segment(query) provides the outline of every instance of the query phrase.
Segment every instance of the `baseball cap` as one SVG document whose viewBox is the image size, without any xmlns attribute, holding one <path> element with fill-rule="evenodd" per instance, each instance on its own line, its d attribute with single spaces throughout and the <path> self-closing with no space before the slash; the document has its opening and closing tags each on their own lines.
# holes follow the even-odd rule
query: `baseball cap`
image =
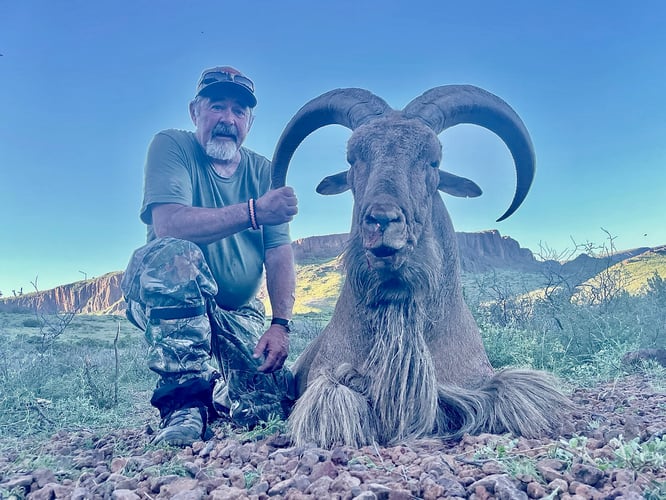
<svg viewBox="0 0 666 500">
<path fill-rule="evenodd" d="M 213 97 L 217 97 L 231 94 L 239 96 L 245 100 L 248 106 L 252 108 L 256 106 L 257 102 L 254 92 L 254 83 L 249 78 L 233 67 L 226 66 L 209 68 L 203 71 L 196 87 L 196 96 Z"/>
</svg>

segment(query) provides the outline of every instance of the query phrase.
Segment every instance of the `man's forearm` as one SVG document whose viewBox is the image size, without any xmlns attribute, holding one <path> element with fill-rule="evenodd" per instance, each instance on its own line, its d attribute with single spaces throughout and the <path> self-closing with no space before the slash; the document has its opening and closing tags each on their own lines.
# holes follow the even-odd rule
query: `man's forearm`
<svg viewBox="0 0 666 500">
<path fill-rule="evenodd" d="M 164 204 L 154 206 L 152 210 L 153 224 L 155 232 L 158 237 L 171 237 L 188 240 L 200 244 L 208 244 L 246 229 L 251 226 L 247 205 L 242 203 L 219 208 L 208 208 L 192 207 L 176 204 Z"/>
<path fill-rule="evenodd" d="M 293 253 L 291 245 L 287 244 L 282 246 L 266 250 L 265 260 L 267 289 L 271 305 L 273 317 L 278 317 L 288 319 L 292 317 L 295 298 L 295 274 L 293 258 Z"/>
</svg>

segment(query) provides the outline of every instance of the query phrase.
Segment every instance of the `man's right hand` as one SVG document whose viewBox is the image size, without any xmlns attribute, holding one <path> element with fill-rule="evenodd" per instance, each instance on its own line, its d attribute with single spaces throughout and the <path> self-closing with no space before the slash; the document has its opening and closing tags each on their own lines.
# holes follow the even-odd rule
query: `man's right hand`
<svg viewBox="0 0 666 500">
<path fill-rule="evenodd" d="M 280 188 L 271 190 L 261 197 L 255 200 L 256 220 L 259 225 L 276 225 L 290 222 L 298 212 L 296 196 L 292 187 L 286 186 Z"/>
</svg>

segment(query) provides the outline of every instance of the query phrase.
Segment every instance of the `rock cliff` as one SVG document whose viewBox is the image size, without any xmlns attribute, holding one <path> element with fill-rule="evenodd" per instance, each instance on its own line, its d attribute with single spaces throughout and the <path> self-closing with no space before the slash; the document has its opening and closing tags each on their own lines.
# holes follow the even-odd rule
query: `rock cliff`
<svg viewBox="0 0 666 500">
<path fill-rule="evenodd" d="M 23 311 L 38 311 L 45 314 L 64 311 L 86 314 L 118 314 L 125 310 L 125 306 L 120 287 L 123 272 L 115 271 L 99 277 L 60 286 L 49 290 L 29 293 L 16 297 L 0 299 L 0 311 L 6 312 Z"/>
<path fill-rule="evenodd" d="M 457 233 L 462 272 L 484 272 L 496 268 L 508 268 L 523 271 L 537 271 L 540 264 L 529 249 L 521 248 L 517 241 L 507 236 L 501 236 L 498 230 L 488 230 L 483 232 L 473 233 Z"/>
<path fill-rule="evenodd" d="M 507 236 L 501 236 L 497 230 L 488 230 L 483 232 L 471 233 L 456 233 L 458 241 L 462 270 L 466 272 L 481 272 L 496 268 L 508 268 L 526 271 L 537 269 L 539 264 L 529 249 L 521 248 L 517 241 Z M 341 254 L 348 240 L 348 234 L 334 234 L 325 236 L 318 236 L 296 240 L 293 244 L 296 264 L 301 264 L 333 258 Z"/>
<path fill-rule="evenodd" d="M 116 314 L 124 312 L 125 306 L 120 289 L 122 271 L 116 271 L 97 278 L 60 286 L 50 290 L 30 293 L 21 296 L 0 299 L 0 311 L 37 310 L 44 313 L 59 311 L 69 311 L 88 314 Z M 493 230 L 476 233 L 457 233 L 463 272 L 481 272 L 497 268 L 515 269 L 522 271 L 537 270 L 540 263 L 536 261 L 530 250 L 520 247 L 518 242 Z M 341 254 L 348 240 L 348 234 L 323 235 L 295 240 L 293 244 L 296 265 L 325 261 L 336 257 Z"/>
</svg>

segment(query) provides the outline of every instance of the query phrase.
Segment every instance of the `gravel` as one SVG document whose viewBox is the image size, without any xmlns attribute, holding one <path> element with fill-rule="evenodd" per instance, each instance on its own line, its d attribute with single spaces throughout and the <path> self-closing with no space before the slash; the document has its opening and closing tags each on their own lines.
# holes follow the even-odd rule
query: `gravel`
<svg viewBox="0 0 666 500">
<path fill-rule="evenodd" d="M 327 451 L 313 446 L 292 447 L 288 436 L 280 433 L 257 440 L 243 440 L 239 434 L 229 435 L 225 426 L 214 427 L 215 438 L 181 449 L 151 446 L 147 429 L 122 429 L 106 434 L 85 431 L 59 432 L 40 448 L 41 457 L 51 457 L 55 466 L 16 471 L 19 452 L 0 455 L 0 497 L 40 499 L 173 499 L 177 500 L 286 498 L 293 499 L 436 499 L 440 498 L 503 499 L 553 498 L 570 499 L 617 499 L 666 498 L 666 444 L 661 442 L 666 431 L 666 393 L 642 375 L 633 375 L 591 388 L 577 388 L 571 395 L 578 408 L 571 418 L 569 434 L 559 440 L 547 439 L 532 440 L 487 434 L 467 437 L 449 444 L 435 439 L 425 439 L 390 447 L 369 446 L 359 449 L 340 446 Z"/>
</svg>

